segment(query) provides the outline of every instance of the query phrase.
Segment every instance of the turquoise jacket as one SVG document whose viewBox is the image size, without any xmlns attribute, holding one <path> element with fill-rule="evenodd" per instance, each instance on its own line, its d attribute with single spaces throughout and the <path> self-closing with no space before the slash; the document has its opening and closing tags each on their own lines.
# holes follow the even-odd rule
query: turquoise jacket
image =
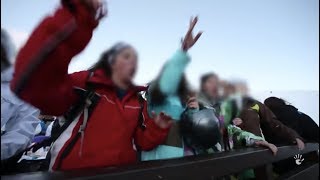
<svg viewBox="0 0 320 180">
<path fill-rule="evenodd" d="M 186 107 L 183 106 L 177 93 L 178 87 L 186 67 L 190 61 L 190 58 L 187 53 L 179 49 L 173 56 L 172 58 L 168 60 L 163 69 L 158 80 L 151 83 L 150 87 L 147 94 L 148 112 L 150 116 L 153 110 L 157 115 L 162 111 L 171 116 L 175 121 L 179 121 L 181 114 L 185 111 Z M 150 151 L 143 151 L 141 155 L 142 162 L 143 161 L 173 158 L 182 157 L 184 154 L 184 149 L 177 147 L 164 145 L 160 145 L 154 149 Z M 162 104 L 154 104 L 149 96 L 152 90 L 152 87 L 156 86 L 157 84 L 160 89 L 161 93 L 165 96 Z"/>
</svg>

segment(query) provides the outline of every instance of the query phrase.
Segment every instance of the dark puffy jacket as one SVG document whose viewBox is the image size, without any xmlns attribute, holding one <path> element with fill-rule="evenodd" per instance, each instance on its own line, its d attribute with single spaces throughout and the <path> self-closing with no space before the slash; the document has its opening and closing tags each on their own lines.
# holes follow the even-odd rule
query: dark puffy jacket
<svg viewBox="0 0 320 180">
<path fill-rule="evenodd" d="M 249 98 L 244 98 L 243 107 L 244 107 L 239 116 L 243 120 L 243 124 L 241 125 L 241 129 L 252 133 L 258 136 L 263 135 L 267 141 L 276 144 L 285 144 L 290 143 L 296 144 L 296 138 L 302 139 L 296 131 L 285 125 L 281 122 L 276 117 L 269 108 L 260 102 Z"/>
<path fill-rule="evenodd" d="M 319 129 L 318 125 L 314 122 L 314 120 L 307 115 L 303 113 L 298 111 L 298 109 L 291 105 L 285 105 L 280 107 L 274 108 L 271 109 L 274 114 L 276 115 L 277 119 L 287 126 L 293 129 L 303 138 L 308 142 L 319 142 Z"/>
</svg>

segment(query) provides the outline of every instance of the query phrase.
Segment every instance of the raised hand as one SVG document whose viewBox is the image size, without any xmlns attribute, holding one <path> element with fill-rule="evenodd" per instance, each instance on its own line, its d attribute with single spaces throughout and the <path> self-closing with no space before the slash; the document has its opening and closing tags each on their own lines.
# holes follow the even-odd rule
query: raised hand
<svg viewBox="0 0 320 180">
<path fill-rule="evenodd" d="M 165 129 L 171 126 L 173 122 L 171 117 L 163 112 L 160 112 L 157 116 L 153 110 L 152 114 L 152 118 L 153 118 L 156 125 L 163 129 Z"/>
<path fill-rule="evenodd" d="M 199 104 L 196 97 L 194 95 L 193 97 L 189 97 L 187 103 L 187 107 L 191 109 L 199 109 Z"/>
<path fill-rule="evenodd" d="M 106 16 L 107 14 L 106 4 L 104 2 L 106 1 L 100 0 L 81 0 L 82 2 L 83 3 L 91 10 L 97 21 L 98 20 L 99 20 Z"/>
<path fill-rule="evenodd" d="M 195 44 L 202 34 L 201 30 L 194 38 L 193 35 L 193 30 L 198 20 L 198 17 L 193 18 L 193 16 L 190 21 L 190 25 L 188 30 L 185 36 L 182 40 L 182 49 L 185 51 L 187 51 Z"/>
</svg>

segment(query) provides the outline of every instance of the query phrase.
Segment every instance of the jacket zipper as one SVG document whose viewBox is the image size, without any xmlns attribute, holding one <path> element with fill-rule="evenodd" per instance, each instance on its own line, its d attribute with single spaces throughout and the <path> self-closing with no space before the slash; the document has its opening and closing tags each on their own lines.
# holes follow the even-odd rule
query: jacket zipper
<svg viewBox="0 0 320 180">
<path fill-rule="evenodd" d="M 81 140 L 80 144 L 79 155 L 80 159 L 82 156 L 83 144 L 84 140 L 85 130 L 88 120 L 88 109 L 89 107 L 92 103 L 93 102 L 89 99 L 86 100 L 86 105 L 84 111 L 84 116 L 82 126 L 81 124 L 78 132 L 81 136 Z"/>
<path fill-rule="evenodd" d="M 83 120 L 82 124 L 81 124 L 78 132 L 76 135 L 70 142 L 62 153 L 60 158 L 56 169 L 59 170 L 60 170 L 63 160 L 69 155 L 72 149 L 78 140 L 81 135 L 80 149 L 79 152 L 79 157 L 82 157 L 82 153 L 84 137 L 85 133 L 84 132 L 87 124 L 88 118 L 88 108 L 92 103 L 91 99 L 90 97 L 94 95 L 94 94 L 90 96 L 87 98 L 85 108 L 83 112 L 84 114 Z"/>
</svg>

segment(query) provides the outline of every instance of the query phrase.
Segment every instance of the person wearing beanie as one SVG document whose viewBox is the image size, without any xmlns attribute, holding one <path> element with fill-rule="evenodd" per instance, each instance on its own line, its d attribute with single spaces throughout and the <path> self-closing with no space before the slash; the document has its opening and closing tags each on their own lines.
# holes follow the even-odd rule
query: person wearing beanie
<svg viewBox="0 0 320 180">
<path fill-rule="evenodd" d="M 61 117 L 61 128 L 51 134 L 55 139 L 50 152 L 50 160 L 49 171 L 62 171 L 89 168 L 99 168 L 132 164 L 137 162 L 137 153 L 135 147 L 139 147 L 142 150 L 151 150 L 164 141 L 170 128 L 172 118 L 163 113 L 152 116 L 148 115 L 146 102 L 139 94 L 147 89 L 143 86 L 137 86 L 132 82 L 137 69 L 138 55 L 135 49 L 129 44 L 120 42 L 103 52 L 99 60 L 89 70 L 68 74 L 68 68 L 70 61 L 86 47 L 92 37 L 94 29 L 98 26 L 99 22 L 106 14 L 105 5 L 99 0 L 71 0 L 63 1 L 60 7 L 50 16 L 43 19 L 33 32 L 26 43 L 17 56 L 14 79 L 11 83 L 12 90 L 20 97 L 40 109 L 45 114 Z"/>
</svg>

